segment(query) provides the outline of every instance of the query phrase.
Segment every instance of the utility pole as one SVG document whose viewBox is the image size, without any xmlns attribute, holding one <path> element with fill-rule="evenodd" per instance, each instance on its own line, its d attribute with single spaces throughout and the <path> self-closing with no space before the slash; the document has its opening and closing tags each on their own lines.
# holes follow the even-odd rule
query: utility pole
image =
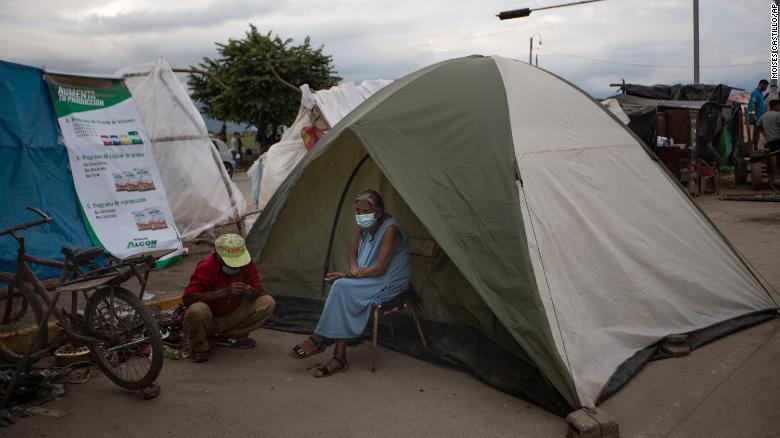
<svg viewBox="0 0 780 438">
<path fill-rule="evenodd" d="M 700 83 L 700 76 L 699 53 L 699 0 L 693 0 L 693 52 L 694 60 L 693 58 L 694 78 L 694 84 L 697 85 Z"/>
</svg>

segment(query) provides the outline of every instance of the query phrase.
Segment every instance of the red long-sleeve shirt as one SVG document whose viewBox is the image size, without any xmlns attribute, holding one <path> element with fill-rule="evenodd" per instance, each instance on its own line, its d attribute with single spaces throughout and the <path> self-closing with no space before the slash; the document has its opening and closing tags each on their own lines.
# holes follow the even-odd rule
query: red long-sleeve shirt
<svg viewBox="0 0 780 438">
<path fill-rule="evenodd" d="M 183 293 L 182 298 L 194 293 L 207 293 L 226 288 L 231 284 L 237 282 L 242 282 L 247 284 L 257 291 L 263 290 L 259 280 L 259 274 L 253 262 L 241 268 L 237 274 L 229 276 L 222 271 L 221 266 L 216 254 L 212 253 L 199 262 L 194 271 L 187 287 Z M 223 316 L 232 312 L 240 305 L 241 301 L 240 297 L 225 297 L 207 302 L 214 316 Z"/>
</svg>

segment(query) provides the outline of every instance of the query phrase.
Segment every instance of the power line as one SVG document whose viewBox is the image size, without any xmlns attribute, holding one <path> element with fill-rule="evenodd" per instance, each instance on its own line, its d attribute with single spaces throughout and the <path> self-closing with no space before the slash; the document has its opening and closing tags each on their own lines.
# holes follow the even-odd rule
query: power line
<svg viewBox="0 0 780 438">
<path fill-rule="evenodd" d="M 692 52 L 685 52 L 681 53 L 669 53 L 639 54 L 635 53 L 629 54 L 622 53 L 620 54 L 610 53 L 611 56 L 617 58 L 637 58 L 658 57 L 663 58 L 682 57 L 686 57 L 690 58 L 692 56 Z M 724 55 L 731 54 L 754 55 L 762 55 L 766 52 L 760 51 L 734 50 L 730 50 L 728 51 L 718 51 L 700 52 L 701 55 Z"/>
<path fill-rule="evenodd" d="M 679 69 L 690 69 L 691 65 L 663 65 L 653 64 L 631 63 L 608 60 L 588 57 L 550 50 L 545 48 L 543 53 L 547 53 L 561 56 L 574 58 L 593 62 L 597 62 L 609 64 L 637 67 L 641 67 Z M 701 68 L 712 68 L 710 69 L 755 66 L 767 65 L 767 62 L 759 62 L 757 63 L 751 63 L 729 64 L 721 65 L 701 66 Z"/>
</svg>

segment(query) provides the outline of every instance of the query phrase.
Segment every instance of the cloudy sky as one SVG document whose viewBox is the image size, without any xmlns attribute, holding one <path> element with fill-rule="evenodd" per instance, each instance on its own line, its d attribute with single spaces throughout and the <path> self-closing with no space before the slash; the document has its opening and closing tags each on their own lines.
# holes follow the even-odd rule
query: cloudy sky
<svg viewBox="0 0 780 438">
<path fill-rule="evenodd" d="M 283 0 L 3 0 L 0 10 L 0 59 L 73 72 L 109 73 L 129 64 L 152 61 L 162 54 L 174 66 L 194 65 L 204 56 L 215 56 L 214 42 L 241 37 L 251 22 L 264 32 L 269 30 L 299 42 L 307 35 L 333 57 L 339 74 L 348 80 L 380 78 L 393 79 L 440 60 L 476 53 L 528 59 L 529 36 L 540 32 L 539 65 L 571 81 L 600 98 L 611 93 L 610 82 L 667 83 L 692 82 L 692 0 L 608 0 L 587 5 L 535 12 L 528 18 L 500 22 L 494 15 L 502 10 L 545 6 L 570 0 L 396 0 L 391 2 L 374 0 L 287 1 Z M 700 26 L 702 82 L 753 88 L 758 79 L 768 76 L 770 0 L 701 0 Z"/>
</svg>

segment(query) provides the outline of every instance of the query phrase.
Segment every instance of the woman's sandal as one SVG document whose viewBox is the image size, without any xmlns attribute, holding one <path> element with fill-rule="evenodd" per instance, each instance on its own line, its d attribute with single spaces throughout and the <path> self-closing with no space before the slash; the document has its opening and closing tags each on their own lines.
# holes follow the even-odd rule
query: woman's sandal
<svg viewBox="0 0 780 438">
<path fill-rule="evenodd" d="M 294 346 L 291 350 L 289 355 L 296 359 L 304 359 L 323 352 L 326 350 L 325 339 L 321 342 L 317 342 L 311 335 L 308 339 L 314 344 L 316 350 L 306 353 L 301 344 Z"/>
<path fill-rule="evenodd" d="M 321 378 L 325 377 L 342 372 L 346 371 L 350 368 L 348 363 L 347 358 L 341 359 L 333 355 L 332 361 L 335 361 L 339 363 L 340 367 L 333 370 L 328 369 L 328 364 L 322 367 L 318 368 L 316 373 L 314 375 L 315 378 Z"/>
</svg>

